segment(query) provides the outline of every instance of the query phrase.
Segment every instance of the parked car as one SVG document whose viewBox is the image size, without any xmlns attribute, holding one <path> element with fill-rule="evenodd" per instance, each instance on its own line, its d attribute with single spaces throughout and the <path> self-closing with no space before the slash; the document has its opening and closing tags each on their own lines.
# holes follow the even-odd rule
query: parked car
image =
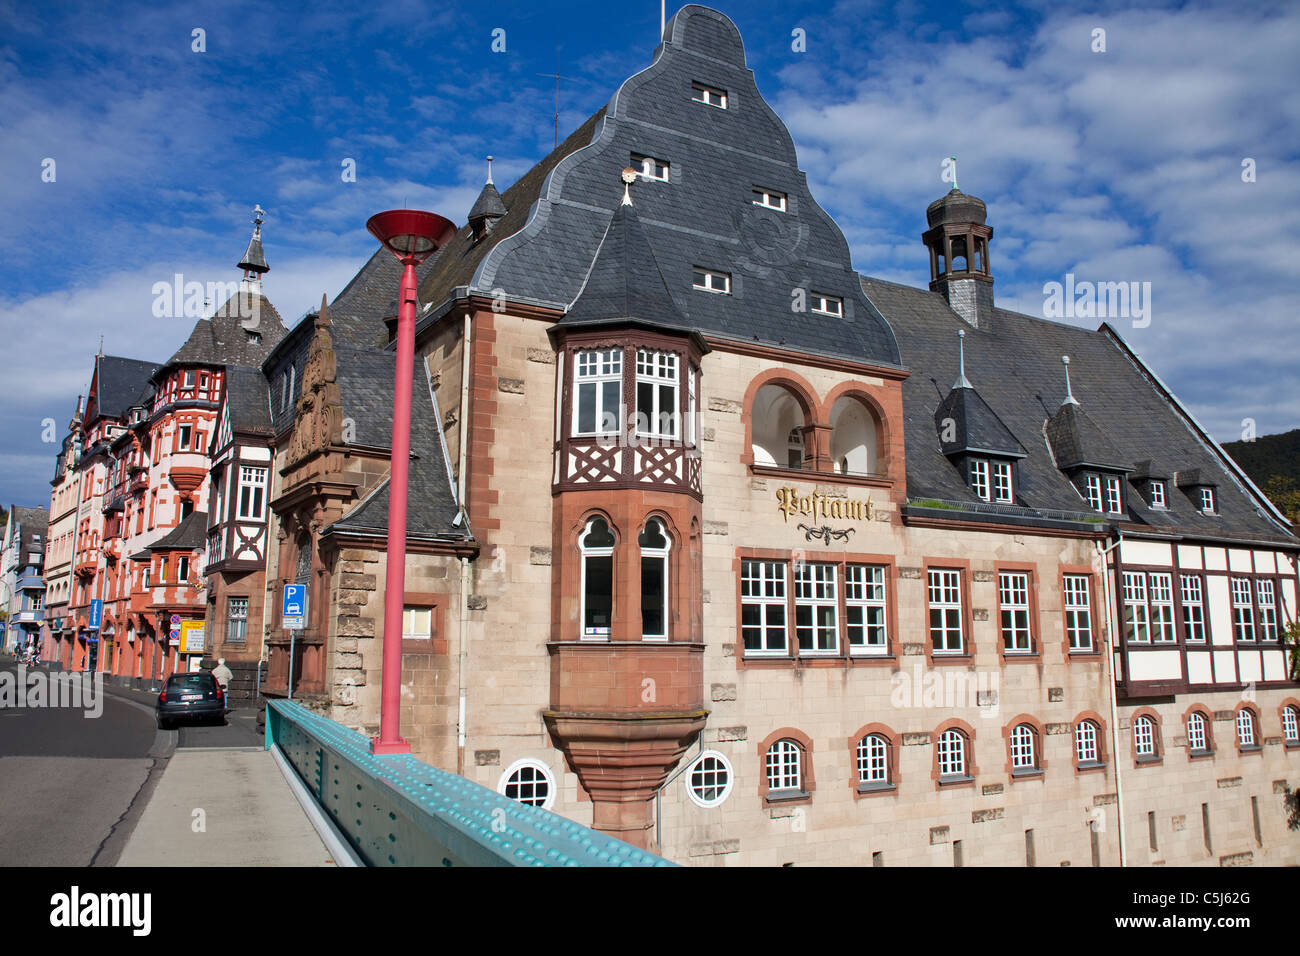
<svg viewBox="0 0 1300 956">
<path fill-rule="evenodd" d="M 221 687 L 210 672 L 171 674 L 159 695 L 156 710 L 159 729 L 169 729 L 177 723 L 210 720 L 226 723 L 226 699 Z"/>
</svg>

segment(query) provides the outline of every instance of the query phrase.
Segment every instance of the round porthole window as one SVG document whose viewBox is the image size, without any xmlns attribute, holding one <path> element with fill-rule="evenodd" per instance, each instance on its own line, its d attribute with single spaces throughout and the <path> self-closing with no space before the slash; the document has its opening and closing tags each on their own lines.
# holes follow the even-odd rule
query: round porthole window
<svg viewBox="0 0 1300 956">
<path fill-rule="evenodd" d="M 717 807 L 727 799 L 732 788 L 733 776 L 732 766 L 724 755 L 715 751 L 706 751 L 696 758 L 684 776 L 687 792 L 693 802 L 702 807 L 707 808 Z"/>
<path fill-rule="evenodd" d="M 555 785 L 550 769 L 538 760 L 524 759 L 515 762 L 502 774 L 497 788 L 499 793 L 526 805 L 550 809 L 554 803 Z"/>
</svg>

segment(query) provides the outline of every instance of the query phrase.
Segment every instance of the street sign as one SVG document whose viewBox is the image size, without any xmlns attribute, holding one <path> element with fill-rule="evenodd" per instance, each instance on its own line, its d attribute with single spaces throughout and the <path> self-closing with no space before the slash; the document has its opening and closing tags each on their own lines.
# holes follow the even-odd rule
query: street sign
<svg viewBox="0 0 1300 956">
<path fill-rule="evenodd" d="M 182 618 L 178 614 L 173 614 L 170 618 L 170 624 L 172 628 L 176 628 L 180 626 L 182 622 Z"/>
<path fill-rule="evenodd" d="M 90 606 L 90 613 L 87 628 L 91 630 L 99 630 L 102 616 L 102 600 L 98 599 L 92 599 Z"/>
<path fill-rule="evenodd" d="M 307 606 L 307 586 L 302 584 L 285 584 L 283 590 L 281 614 L 282 618 L 282 627 L 286 629 L 304 629 Z"/>
<path fill-rule="evenodd" d="M 169 633 L 169 638 L 171 643 L 179 643 L 181 632 L 179 628 L 172 628 Z"/>
<path fill-rule="evenodd" d="M 181 641 L 180 652 L 186 654 L 202 654 L 205 650 L 205 621 L 184 621 L 181 625 Z"/>
</svg>

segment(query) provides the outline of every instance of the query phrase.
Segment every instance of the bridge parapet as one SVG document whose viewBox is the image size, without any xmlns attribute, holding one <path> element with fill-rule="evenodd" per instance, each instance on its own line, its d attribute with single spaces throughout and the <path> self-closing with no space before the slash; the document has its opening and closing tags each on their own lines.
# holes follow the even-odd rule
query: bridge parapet
<svg viewBox="0 0 1300 956">
<path fill-rule="evenodd" d="M 409 755 L 374 756 L 366 736 L 312 712 L 294 701 L 274 700 L 267 703 L 266 748 L 278 747 L 357 854 L 371 866 L 673 866 L 669 861 L 541 808 L 526 806 L 460 776 L 433 767 Z"/>
</svg>

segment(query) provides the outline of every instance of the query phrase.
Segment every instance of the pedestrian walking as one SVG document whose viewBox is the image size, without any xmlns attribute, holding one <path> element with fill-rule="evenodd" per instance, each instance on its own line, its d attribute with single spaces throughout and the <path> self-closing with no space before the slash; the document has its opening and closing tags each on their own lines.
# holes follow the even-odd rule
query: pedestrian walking
<svg viewBox="0 0 1300 956">
<path fill-rule="evenodd" d="M 224 658 L 219 658 L 217 665 L 212 672 L 213 676 L 222 688 L 226 708 L 230 710 L 229 686 L 230 682 L 233 677 L 233 673 L 230 668 L 226 665 Z"/>
</svg>

